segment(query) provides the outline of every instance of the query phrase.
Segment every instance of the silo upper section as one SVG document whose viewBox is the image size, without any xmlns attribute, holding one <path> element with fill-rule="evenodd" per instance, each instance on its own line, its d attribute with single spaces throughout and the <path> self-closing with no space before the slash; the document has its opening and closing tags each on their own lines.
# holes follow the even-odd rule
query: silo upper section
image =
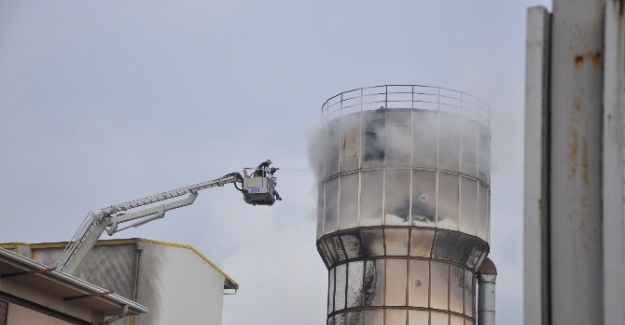
<svg viewBox="0 0 625 325">
<path fill-rule="evenodd" d="M 321 147 L 319 161 L 319 198 L 317 239 L 328 233 L 351 228 L 377 226 L 415 226 L 457 230 L 489 241 L 490 161 L 490 112 L 488 106 L 477 98 L 462 92 L 441 88 L 411 85 L 388 85 L 366 88 L 361 88 L 341 93 L 327 100 L 322 107 Z"/>
</svg>

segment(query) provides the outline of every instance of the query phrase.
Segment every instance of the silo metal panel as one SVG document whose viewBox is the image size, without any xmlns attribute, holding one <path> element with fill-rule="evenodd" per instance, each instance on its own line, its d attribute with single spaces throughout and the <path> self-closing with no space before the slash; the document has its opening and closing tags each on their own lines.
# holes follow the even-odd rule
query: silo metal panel
<svg viewBox="0 0 625 325">
<path fill-rule="evenodd" d="M 383 325 L 384 323 L 384 311 L 382 310 L 365 310 L 364 325 Z"/>
<path fill-rule="evenodd" d="M 418 310 L 410 310 L 409 312 L 409 316 L 408 325 L 419 325 L 428 324 L 429 322 L 429 313 L 428 311 Z"/>
<path fill-rule="evenodd" d="M 328 243 L 328 247 L 335 253 L 335 260 L 339 262 L 345 261 L 347 258 L 347 256 L 343 247 L 343 245 L 338 236 L 334 236 L 329 239 Z"/>
<path fill-rule="evenodd" d="M 430 261 L 431 265 L 430 267 L 431 273 L 430 307 L 435 309 L 444 310 L 449 310 L 449 264 L 434 261 Z M 443 324 L 441 323 L 433 323 L 434 324 Z"/>
<path fill-rule="evenodd" d="M 334 325 L 346 325 L 345 322 L 345 315 L 346 314 L 342 313 L 334 316 Z"/>
<path fill-rule="evenodd" d="M 474 289 L 475 285 L 475 274 L 469 270 L 465 269 L 464 273 L 465 275 L 465 279 L 464 283 L 465 287 L 464 291 L 465 295 L 464 302 L 464 312 L 468 317 L 473 317 L 474 313 L 474 300 L 475 294 Z"/>
<path fill-rule="evenodd" d="M 457 239 L 459 235 L 456 231 L 449 231 L 441 230 L 437 231 L 434 243 L 434 247 L 432 253 L 433 258 L 448 260 L 451 258 L 451 255 L 455 247 Z"/>
<path fill-rule="evenodd" d="M 464 325 L 464 318 L 462 317 L 457 316 L 453 315 L 450 315 L 450 325 Z"/>
<path fill-rule="evenodd" d="M 419 170 L 413 170 L 412 175 L 412 199 L 411 220 L 413 225 L 427 227 L 435 227 L 436 217 L 436 172 Z"/>
<path fill-rule="evenodd" d="M 458 230 L 459 197 L 459 176 L 452 174 L 438 173 L 437 217 L 437 227 L 445 229 Z"/>
<path fill-rule="evenodd" d="M 474 246 L 475 238 L 473 237 L 462 234 L 460 234 L 456 243 L 456 246 L 452 254 L 451 260 L 459 264 L 465 265 Z"/>
<path fill-rule="evenodd" d="M 339 229 L 347 229 L 356 227 L 358 220 L 358 204 L 359 182 L 359 173 L 351 173 L 353 174 L 342 175 L 340 178 L 340 206 Z"/>
<path fill-rule="evenodd" d="M 335 178 L 328 180 L 325 184 L 325 210 L 324 233 L 327 234 L 338 230 L 338 202 L 339 178 Z"/>
<path fill-rule="evenodd" d="M 334 297 L 335 311 L 339 311 L 345 309 L 346 303 L 346 297 L 347 275 L 347 264 L 339 264 L 335 269 L 335 290 Z"/>
<path fill-rule="evenodd" d="M 457 131 L 462 129 L 462 121 L 457 115 L 439 113 L 439 142 L 438 146 L 439 150 L 438 157 L 438 168 L 442 170 L 454 172 L 459 172 L 459 164 L 461 144 L 461 133 Z"/>
<path fill-rule="evenodd" d="M 384 182 L 385 195 L 384 199 L 385 213 L 385 225 L 409 225 L 410 213 L 410 169 L 385 169 Z"/>
<path fill-rule="evenodd" d="M 349 284 L 347 288 L 347 308 L 359 307 L 363 304 L 362 299 L 363 301 L 362 291 L 363 293 L 364 266 L 364 261 L 356 261 L 348 263 L 348 274 L 347 278 Z"/>
<path fill-rule="evenodd" d="M 383 210 L 382 209 L 383 187 L 383 171 L 379 170 L 372 171 L 365 171 L 361 172 L 360 215 L 360 226 L 371 226 L 382 225 Z"/>
<path fill-rule="evenodd" d="M 328 314 L 330 314 L 334 312 L 334 306 L 335 286 L 335 268 L 333 268 L 329 270 L 329 277 L 328 288 L 329 286 L 328 293 Z"/>
<path fill-rule="evenodd" d="M 412 166 L 432 169 L 437 168 L 437 156 L 438 120 L 438 113 L 434 111 L 415 111 L 413 114 L 413 149 Z"/>
<path fill-rule="evenodd" d="M 449 321 L 449 315 L 445 313 L 437 312 L 431 312 L 431 320 L 430 324 L 435 325 L 439 325 L 439 324 L 443 325 L 447 325 Z"/>
<path fill-rule="evenodd" d="M 410 111 L 400 111 L 387 114 L 385 139 L 386 143 L 385 149 L 385 167 L 401 167 L 410 166 L 411 152 L 413 146 L 412 141 L 412 115 Z"/>
<path fill-rule="evenodd" d="M 449 305 L 450 311 L 459 313 L 463 313 L 464 303 L 464 289 L 465 285 L 464 283 L 465 277 L 463 268 L 455 265 L 450 265 L 450 290 Z"/>
<path fill-rule="evenodd" d="M 336 239 L 335 238 L 337 237 L 326 237 L 320 241 L 320 247 L 322 248 L 322 252 L 326 253 L 326 249 L 328 253 L 324 256 L 327 256 L 330 263 L 332 265 L 342 260 L 338 257 L 340 252 L 342 256 L 342 249 L 338 249 L 341 247 L 337 247 Z"/>
<path fill-rule="evenodd" d="M 340 236 L 341 240 L 347 259 L 352 259 L 359 258 L 363 256 L 362 249 L 359 236 L 352 234 L 345 234 Z"/>
<path fill-rule="evenodd" d="M 365 283 L 364 281 L 365 289 L 364 291 L 365 295 L 364 304 L 367 306 L 380 306 L 384 305 L 384 295 L 386 274 L 385 271 L 385 259 L 377 259 L 372 261 L 366 261 L 365 270 Z"/>
<path fill-rule="evenodd" d="M 408 256 L 409 240 L 409 229 L 407 228 L 402 229 L 398 228 L 390 228 L 384 229 L 384 234 L 386 253 L 387 256 Z"/>
<path fill-rule="evenodd" d="M 328 268 L 335 263 L 335 261 L 332 257 L 332 256 L 328 247 L 327 248 L 326 240 L 319 240 L 317 245 L 321 255 L 327 268 Z"/>
<path fill-rule="evenodd" d="M 426 257 L 430 257 L 432 249 L 435 232 L 434 230 L 415 228 L 411 229 L 410 248 L 409 256 Z"/>
<path fill-rule="evenodd" d="M 490 200 L 489 201 L 490 194 L 487 188 L 483 184 L 479 184 L 478 197 L 479 211 L 478 215 L 477 228 L 477 235 L 479 238 L 489 242 L 489 238 L 488 238 L 490 226 L 489 204 Z"/>
<path fill-rule="evenodd" d="M 327 145 L 326 145 L 328 141 L 327 136 L 328 130 L 328 125 L 322 125 L 318 132 L 318 143 L 314 143 L 314 139 L 310 145 L 309 150 L 310 150 L 309 154 L 314 157 L 318 165 L 318 181 L 320 185 L 327 176 L 327 166 L 326 168 L 327 160 Z"/>
<path fill-rule="evenodd" d="M 461 141 L 462 150 L 461 161 L 461 170 L 463 174 L 477 178 L 478 176 L 478 161 L 481 157 L 479 155 L 479 134 L 480 124 L 475 121 L 464 118 L 463 118 Z"/>
<path fill-rule="evenodd" d="M 318 194 L 317 199 L 318 197 L 317 214 L 317 225 L 316 238 L 317 240 L 325 234 L 324 231 L 325 199 L 325 184 L 321 182 L 318 186 Z"/>
<path fill-rule="evenodd" d="M 326 178 L 339 172 L 340 143 L 340 127 L 339 120 L 334 120 L 329 122 L 325 129 L 326 131 L 325 138 L 326 136 L 326 142 L 324 143 L 326 151 L 326 160 L 325 169 L 326 173 L 323 178 Z"/>
<path fill-rule="evenodd" d="M 478 197 L 477 193 L 478 189 L 478 185 L 476 181 L 465 177 L 461 177 L 461 198 L 460 231 L 472 235 L 477 235 L 478 218 L 477 217 Z"/>
<path fill-rule="evenodd" d="M 403 259 L 386 259 L 386 281 L 384 291 L 385 289 L 385 306 L 406 306 L 407 286 L 407 260 Z"/>
<path fill-rule="evenodd" d="M 429 272 L 430 274 L 429 265 L 429 261 L 425 260 L 409 260 L 408 287 L 408 306 L 415 307 L 420 307 L 429 308 Z"/>
<path fill-rule="evenodd" d="M 387 309 L 386 312 L 386 324 L 405 324 L 407 319 L 407 311 L 405 310 L 401 310 Z"/>
<path fill-rule="evenodd" d="M 365 256 L 371 257 L 376 256 L 385 256 L 384 242 L 383 229 L 374 228 L 372 229 L 365 229 L 361 230 L 361 235 L 364 245 L 364 252 Z"/>
<path fill-rule="evenodd" d="M 359 311 L 355 312 L 348 312 L 346 315 L 346 324 L 362 324 L 364 316 L 364 312 L 362 311 Z"/>
<path fill-rule="evenodd" d="M 362 168 L 374 168 L 383 166 L 385 155 L 385 111 L 380 110 L 379 110 L 362 113 L 363 124 L 362 131 L 363 146 L 362 159 Z"/>
<path fill-rule="evenodd" d="M 487 184 L 490 184 L 490 133 L 489 129 L 485 127 L 480 127 L 479 140 L 479 180 Z"/>
<path fill-rule="evenodd" d="M 344 172 L 354 171 L 359 168 L 360 152 L 360 139 L 361 135 L 360 126 L 360 114 L 353 114 L 342 117 L 340 120 L 341 144 L 340 142 L 341 158 L 341 171 Z"/>
</svg>

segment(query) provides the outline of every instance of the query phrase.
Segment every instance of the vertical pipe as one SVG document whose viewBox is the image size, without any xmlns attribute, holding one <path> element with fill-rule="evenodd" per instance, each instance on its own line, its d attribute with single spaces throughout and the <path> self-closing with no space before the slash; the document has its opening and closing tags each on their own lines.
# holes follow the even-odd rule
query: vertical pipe
<svg viewBox="0 0 625 325">
<path fill-rule="evenodd" d="M 491 259 L 487 257 L 478 270 L 477 276 L 478 284 L 478 314 L 477 325 L 496 325 L 495 316 L 495 309 L 496 297 L 495 295 L 497 271 L 495 266 Z"/>
</svg>

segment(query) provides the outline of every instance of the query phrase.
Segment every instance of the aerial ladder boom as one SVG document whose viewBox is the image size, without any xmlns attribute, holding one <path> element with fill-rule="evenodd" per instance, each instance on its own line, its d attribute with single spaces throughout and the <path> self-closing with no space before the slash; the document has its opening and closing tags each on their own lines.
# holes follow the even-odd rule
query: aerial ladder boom
<svg viewBox="0 0 625 325">
<path fill-rule="evenodd" d="M 111 235 L 117 232 L 133 227 L 137 227 L 149 222 L 163 217 L 167 211 L 190 205 L 196 200 L 199 191 L 214 187 L 222 187 L 226 184 L 233 183 L 238 190 L 242 192 L 246 203 L 257 205 L 272 205 L 279 196 L 275 190 L 276 180 L 272 173 L 265 173 L 263 168 L 263 173 L 257 177 L 248 176 L 244 169 L 244 176 L 237 172 L 233 172 L 216 179 L 172 190 L 111 206 L 101 209 L 98 213 L 90 212 L 70 241 L 58 259 L 54 266 L 57 270 L 73 275 L 78 267 L 97 242 L 104 231 Z M 154 204 L 164 202 L 159 205 L 145 208 L 137 211 L 127 212 L 132 209 Z M 186 197 L 175 201 L 163 202 L 185 195 Z M 133 223 L 120 228 L 120 225 L 129 222 Z M 237 187 L 237 183 L 241 184 L 242 188 Z M 251 177 L 256 179 L 250 182 Z M 261 189 L 257 188 L 260 183 Z"/>
</svg>

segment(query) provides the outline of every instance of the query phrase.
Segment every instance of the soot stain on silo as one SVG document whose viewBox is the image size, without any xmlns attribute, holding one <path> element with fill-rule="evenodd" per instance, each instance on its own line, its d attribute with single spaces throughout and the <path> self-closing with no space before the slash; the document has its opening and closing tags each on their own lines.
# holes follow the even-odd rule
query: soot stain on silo
<svg viewBox="0 0 625 325">
<path fill-rule="evenodd" d="M 365 264 L 365 277 L 363 285 L 364 303 L 365 306 L 370 306 L 372 305 L 377 292 L 377 272 L 376 267 L 374 261 L 367 260 Z"/>
</svg>

